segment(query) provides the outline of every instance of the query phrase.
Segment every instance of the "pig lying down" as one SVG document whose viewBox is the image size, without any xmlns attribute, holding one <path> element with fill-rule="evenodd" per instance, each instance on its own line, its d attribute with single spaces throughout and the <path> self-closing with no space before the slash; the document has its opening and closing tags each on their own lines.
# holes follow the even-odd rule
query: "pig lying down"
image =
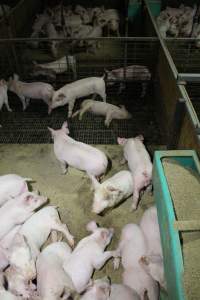
<svg viewBox="0 0 200 300">
<path fill-rule="evenodd" d="M 123 283 L 131 288 L 137 292 L 141 299 L 143 299 L 146 292 L 149 300 L 158 300 L 158 287 L 156 281 L 154 281 L 150 275 L 148 275 L 139 262 L 140 258 L 147 253 L 147 245 L 145 237 L 141 229 L 138 225 L 134 224 L 128 224 L 123 227 L 117 251 L 121 257 L 121 261 L 124 271 L 122 275 L 123 279 Z M 117 268 L 119 267 L 119 259 L 115 257 L 114 263 L 114 267 Z"/>
<path fill-rule="evenodd" d="M 84 100 L 81 105 L 81 109 L 74 113 L 72 117 L 73 117 L 79 114 L 79 120 L 82 120 L 82 117 L 84 113 L 88 111 L 93 113 L 97 115 L 102 115 L 106 117 L 105 120 L 105 126 L 109 127 L 110 123 L 111 123 L 112 119 L 129 119 L 132 117 L 130 113 L 129 113 L 123 105 L 120 107 L 114 105 L 109 103 L 106 103 L 89 99 L 85 100 Z"/>
<path fill-rule="evenodd" d="M 128 198 L 133 192 L 133 182 L 131 172 L 129 171 L 124 170 L 117 173 L 113 176 L 109 178 L 102 183 L 101 184 L 97 181 L 95 177 L 91 176 L 92 183 L 94 190 L 93 204 L 92 208 L 92 212 L 98 214 L 105 210 L 106 208 L 113 207 L 119 203 L 124 199 Z"/>
<path fill-rule="evenodd" d="M 63 296 L 62 299 L 66 299 L 70 296 L 72 291 L 74 291 L 74 287 L 70 277 L 66 273 L 63 268 L 63 263 L 69 259 L 71 254 L 71 249 L 66 243 L 62 242 L 57 242 L 49 245 L 39 254 L 36 265 L 37 271 L 37 278 L 38 286 L 37 284 L 38 293 L 42 300 L 50 300 L 61 299 L 61 296 Z"/>
<path fill-rule="evenodd" d="M 132 208 L 134 211 L 137 207 L 141 191 L 146 188 L 150 191 L 152 188 L 151 184 L 152 180 L 152 165 L 150 157 L 143 143 L 144 137 L 140 135 L 134 138 L 125 139 L 127 138 L 118 138 L 118 144 L 122 145 L 123 146 L 124 154 L 124 158 L 122 162 L 125 163 L 127 160 L 129 168 L 132 174 L 133 184 L 133 201 Z"/>
<path fill-rule="evenodd" d="M 29 104 L 30 99 L 39 99 L 43 100 L 49 107 L 49 111 L 50 109 L 50 104 L 53 93 L 54 90 L 52 85 L 46 83 L 40 82 L 34 82 L 30 83 L 19 81 L 19 76 L 15 74 L 14 73 L 13 80 L 10 76 L 8 84 L 8 89 L 16 94 L 20 99 L 23 105 L 23 110 L 25 110 Z"/>
<path fill-rule="evenodd" d="M 111 241 L 114 232 L 113 228 L 106 229 L 102 227 L 98 228 L 96 222 L 92 221 L 87 224 L 87 230 L 93 233 L 82 239 L 77 245 L 68 260 L 63 265 L 66 272 L 71 278 L 75 287 L 76 291 L 80 293 L 85 290 L 90 279 L 95 269 L 99 270 L 105 263 L 109 259 L 117 255 L 116 251 L 104 251 Z"/>
<path fill-rule="evenodd" d="M 46 202 L 47 202 L 47 198 L 43 196 L 39 196 L 38 194 L 31 192 L 24 192 L 24 193 L 16 197 L 11 199 L 4 204 L 0 209 L 0 239 L 1 239 L 15 226 L 24 222 L 33 214 L 35 210 Z"/>
<path fill-rule="evenodd" d="M 56 157 L 59 161 L 61 166 L 62 172 L 64 175 L 67 171 L 68 165 L 84 171 L 88 174 L 89 177 L 93 176 L 98 177 L 105 173 L 108 165 L 108 160 L 106 156 L 103 152 L 96 148 L 86 144 L 77 141 L 68 136 L 69 132 L 68 126 L 67 122 L 64 122 L 61 129 L 55 130 L 51 128 L 48 128 L 52 135 L 54 142 L 54 152 Z"/>
<path fill-rule="evenodd" d="M 55 230 L 61 232 L 66 238 L 71 246 L 74 246 L 74 239 L 72 235 L 70 233 L 66 225 L 66 224 L 61 223 L 58 212 L 55 207 L 51 206 L 47 206 L 41 209 L 29 218 L 22 226 L 20 230 L 20 233 L 24 235 L 28 242 L 30 246 L 33 258 L 34 258 L 35 260 L 39 253 L 42 246 L 46 241 L 52 230 Z"/>
<path fill-rule="evenodd" d="M 15 174 L 6 174 L 8 175 L 4 175 L 0 176 L 0 205 L 3 205 L 8 199 L 9 201 L 11 197 L 16 197 L 23 193 L 24 192 L 28 191 L 28 187 L 26 181 L 30 181 L 33 180 L 29 178 L 25 178 Z"/>
<path fill-rule="evenodd" d="M 104 77 L 91 77 L 87 78 L 81 79 L 71 83 L 67 84 L 58 90 L 53 93 L 51 109 L 68 104 L 69 106 L 68 113 L 68 117 L 71 117 L 73 109 L 76 99 L 87 96 L 93 94 L 97 94 L 101 96 L 104 102 L 106 102 L 106 98 L 105 87 Z"/>
<path fill-rule="evenodd" d="M 0 82 L 0 111 L 5 103 L 5 105 L 6 107 L 9 112 L 12 112 L 12 110 L 9 105 L 8 100 L 7 89 L 8 89 L 6 81 L 3 79 L 1 79 Z"/>
<path fill-rule="evenodd" d="M 99 279 L 93 281 L 91 280 L 87 287 L 87 288 L 83 296 L 77 297 L 76 296 L 75 300 L 108 300 L 110 299 L 110 295 L 111 289 L 110 281 L 107 276 L 103 278 Z M 126 300 L 125 298 L 124 300 Z"/>
</svg>

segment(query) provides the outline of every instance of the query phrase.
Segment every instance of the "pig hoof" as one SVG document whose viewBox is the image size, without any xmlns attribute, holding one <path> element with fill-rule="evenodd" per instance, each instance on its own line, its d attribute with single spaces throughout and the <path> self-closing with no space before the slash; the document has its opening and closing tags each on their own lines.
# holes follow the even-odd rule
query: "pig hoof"
<svg viewBox="0 0 200 300">
<path fill-rule="evenodd" d="M 74 243 L 75 245 L 74 238 L 75 237 L 71 237 L 69 241 L 70 246 L 73 248 L 74 248 Z"/>
<path fill-rule="evenodd" d="M 117 270 L 119 267 L 120 262 L 120 258 L 114 258 L 113 265 L 114 270 Z"/>
<path fill-rule="evenodd" d="M 136 210 L 137 208 L 138 207 L 134 204 L 133 203 L 130 210 L 131 212 Z"/>
</svg>

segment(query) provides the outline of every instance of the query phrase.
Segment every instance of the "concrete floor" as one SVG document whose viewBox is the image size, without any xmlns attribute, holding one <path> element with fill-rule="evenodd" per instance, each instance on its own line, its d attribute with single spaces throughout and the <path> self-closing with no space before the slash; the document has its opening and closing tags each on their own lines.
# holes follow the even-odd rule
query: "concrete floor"
<svg viewBox="0 0 200 300">
<path fill-rule="evenodd" d="M 75 237 L 76 244 L 82 238 L 88 234 L 84 226 L 90 221 L 94 219 L 101 225 L 110 227 L 114 227 L 115 231 L 114 237 L 111 244 L 108 249 L 114 249 L 119 240 L 121 229 L 125 224 L 132 222 L 138 222 L 145 209 L 153 204 L 153 199 L 149 194 L 144 194 L 136 212 L 130 212 L 131 202 L 131 198 L 128 199 L 118 207 L 110 211 L 103 217 L 91 213 L 92 197 L 92 193 L 90 190 L 90 182 L 87 177 L 83 177 L 84 173 L 70 167 L 67 175 L 61 175 L 61 169 L 55 157 L 52 144 L 27 144 L 23 145 L 13 144 L 0 144 L 0 175 L 14 173 L 26 177 L 31 177 L 34 181 L 31 185 L 33 189 L 38 189 L 40 193 L 48 196 L 50 204 L 58 206 L 62 221 L 67 224 L 71 232 Z M 112 161 L 112 168 L 108 173 L 106 178 L 111 176 L 118 171 L 127 168 L 127 166 L 120 166 L 119 162 L 122 155 L 122 148 L 117 145 L 96 146 L 105 152 L 109 156 Z M 112 264 L 112 260 L 110 260 L 101 271 L 95 272 L 94 277 L 97 278 L 105 274 L 111 277 L 112 282 L 120 282 L 121 270 L 113 271 Z"/>
</svg>

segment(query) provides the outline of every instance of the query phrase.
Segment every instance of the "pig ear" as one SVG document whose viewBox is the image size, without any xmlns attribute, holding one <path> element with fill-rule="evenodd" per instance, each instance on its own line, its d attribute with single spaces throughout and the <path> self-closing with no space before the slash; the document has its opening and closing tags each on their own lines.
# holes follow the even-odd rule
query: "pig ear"
<svg viewBox="0 0 200 300">
<path fill-rule="evenodd" d="M 102 230 L 101 233 L 101 238 L 104 240 L 106 240 L 108 236 L 108 232 L 106 230 Z"/>
<path fill-rule="evenodd" d="M 47 127 L 50 132 L 51 132 L 52 136 L 56 135 L 55 134 L 55 130 L 49 127 Z"/>
<path fill-rule="evenodd" d="M 123 145 L 126 143 L 127 139 L 126 138 L 122 138 L 118 137 L 117 140 L 118 144 Z"/>
<path fill-rule="evenodd" d="M 108 191 L 113 192 L 120 191 L 120 190 L 112 186 L 107 186 L 106 188 Z"/>
<path fill-rule="evenodd" d="M 58 98 L 59 101 L 67 97 L 66 96 L 64 93 L 60 93 L 58 96 L 59 100 Z"/>
<path fill-rule="evenodd" d="M 66 120 L 62 125 L 62 129 L 68 128 L 68 122 Z"/>
<path fill-rule="evenodd" d="M 142 256 L 139 260 L 140 263 L 144 265 L 149 265 L 150 262 L 148 256 Z"/>
<path fill-rule="evenodd" d="M 86 230 L 90 232 L 95 232 L 96 231 L 98 227 L 95 221 L 90 221 L 86 226 Z"/>
<path fill-rule="evenodd" d="M 143 135 L 138 135 L 136 138 L 143 142 L 144 140 L 144 139 Z"/>
</svg>

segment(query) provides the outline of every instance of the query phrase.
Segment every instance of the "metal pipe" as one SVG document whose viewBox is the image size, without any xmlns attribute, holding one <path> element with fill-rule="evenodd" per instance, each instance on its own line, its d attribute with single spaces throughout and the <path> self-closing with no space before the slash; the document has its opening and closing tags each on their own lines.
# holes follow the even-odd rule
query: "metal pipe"
<svg viewBox="0 0 200 300">
<path fill-rule="evenodd" d="M 181 85 L 184 80 L 186 82 L 184 83 L 189 82 L 200 82 L 200 73 L 178 73 L 177 81 L 179 85 L 179 82 Z"/>
</svg>

